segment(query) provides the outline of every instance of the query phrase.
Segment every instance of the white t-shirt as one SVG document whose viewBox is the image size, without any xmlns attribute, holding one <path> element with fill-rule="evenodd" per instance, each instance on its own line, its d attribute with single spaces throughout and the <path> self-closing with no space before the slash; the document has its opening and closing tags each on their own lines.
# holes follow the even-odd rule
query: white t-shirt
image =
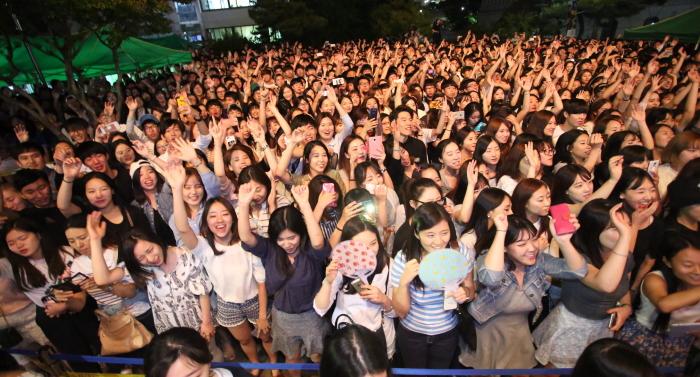
<svg viewBox="0 0 700 377">
<path fill-rule="evenodd" d="M 191 251 L 201 260 L 216 293 L 222 300 L 231 303 L 242 303 L 253 298 L 258 295 L 258 283 L 265 283 L 265 271 L 261 259 L 243 249 L 240 242 L 230 245 L 215 244 L 217 249 L 224 252 L 220 255 L 215 255 L 207 240 L 203 236 L 198 236 L 198 243 L 196 248 Z"/>
<path fill-rule="evenodd" d="M 50 286 L 55 284 L 58 277 L 50 277 L 48 266 L 45 259 L 41 258 L 42 259 L 28 259 L 29 263 L 33 265 L 46 279 L 46 284 L 41 287 L 33 288 L 23 293 L 36 305 L 40 307 L 46 307 L 42 301 L 42 298 L 46 296 L 47 290 Z M 59 254 L 66 265 L 74 259 L 69 248 L 62 248 L 59 253 Z"/>
<path fill-rule="evenodd" d="M 498 181 L 496 187 L 506 192 L 510 195 L 512 196 L 514 190 L 518 183 L 517 181 L 516 181 L 511 177 L 507 175 L 503 175 Z"/>
<path fill-rule="evenodd" d="M 110 292 L 98 287 L 99 288 L 87 290 L 87 293 L 94 298 L 101 309 L 117 309 L 122 307 L 122 304 L 132 315 L 136 317 L 150 310 L 150 305 L 146 293 L 142 290 L 137 290 L 136 294 L 133 298 L 123 299 L 115 295 Z M 120 267 L 124 272 L 124 276 L 120 282 L 123 283 L 133 283 L 133 280 L 125 267 L 124 263 L 117 263 L 118 253 L 116 249 L 112 248 L 106 248 L 103 253 L 106 264 L 109 271 Z M 74 259 L 71 268 L 72 275 L 79 273 L 85 274 L 88 278 L 93 277 L 93 267 L 91 259 L 85 255 L 80 255 Z"/>
</svg>

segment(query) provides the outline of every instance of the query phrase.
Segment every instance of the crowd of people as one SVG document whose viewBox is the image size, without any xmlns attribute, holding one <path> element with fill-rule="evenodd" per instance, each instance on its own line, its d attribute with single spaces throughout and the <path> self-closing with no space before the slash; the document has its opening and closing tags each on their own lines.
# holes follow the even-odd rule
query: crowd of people
<svg viewBox="0 0 700 377">
<path fill-rule="evenodd" d="M 99 79 L 79 83 L 83 96 L 70 95 L 61 81 L 37 88 L 32 96 L 62 132 L 59 138 L 10 102 L 0 103 L 0 120 L 9 132 L 2 141 L 8 151 L 0 167 L 9 172 L 2 181 L 2 257 L 0 264 L 2 328 L 15 328 L 24 339 L 71 354 L 111 354 L 143 356 L 145 347 L 116 352 L 106 324 L 111 316 L 126 315 L 154 335 L 181 327 L 194 329 L 205 339 L 214 360 L 232 360 L 235 340 L 249 361 L 259 362 L 259 346 L 269 362 L 319 362 L 324 352 L 324 338 L 350 322 L 378 335 L 391 365 L 413 368 L 572 368 L 587 346 L 601 339 L 616 338 L 646 355 L 654 366 L 681 367 L 699 352 L 700 318 L 700 118 L 698 107 L 700 53 L 670 37 L 660 41 L 584 40 L 518 35 L 509 38 L 468 33 L 454 42 L 434 43 L 416 34 L 400 40 L 352 41 L 313 48 L 287 43 L 269 49 L 237 51 L 219 57 L 198 51 L 192 63 L 131 77 L 113 86 Z M 422 259 L 442 249 L 454 249 L 467 260 L 464 280 L 454 287 L 430 288 L 419 277 Z M 348 240 L 365 246 L 377 265 L 363 280 L 348 276 L 331 251 Z M 73 362 L 74 369 L 89 370 L 98 366 Z M 124 104 L 117 105 L 116 85 L 124 95 Z"/>
</svg>

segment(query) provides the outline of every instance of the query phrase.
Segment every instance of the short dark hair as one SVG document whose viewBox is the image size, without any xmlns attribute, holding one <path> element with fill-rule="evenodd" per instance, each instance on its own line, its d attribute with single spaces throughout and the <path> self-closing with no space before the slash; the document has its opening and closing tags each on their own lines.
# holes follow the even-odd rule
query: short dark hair
<svg viewBox="0 0 700 377">
<path fill-rule="evenodd" d="M 49 182 L 46 172 L 40 170 L 34 169 L 20 169 L 14 173 L 12 181 L 14 186 L 17 191 L 21 191 L 24 187 L 37 181 L 41 179 L 46 180 L 44 181 Z"/>
<path fill-rule="evenodd" d="M 359 377 L 386 372 L 387 376 L 392 376 L 386 350 L 385 340 L 381 339 L 378 334 L 360 325 L 349 325 L 344 327 L 325 338 L 323 346 L 324 350 L 320 364 L 320 377 Z"/>
<path fill-rule="evenodd" d="M 315 121 L 312 116 L 311 116 L 307 114 L 299 114 L 292 119 L 290 126 L 292 130 L 309 125 L 315 126 Z"/>
<path fill-rule="evenodd" d="M 12 151 L 12 157 L 17 160 L 19 159 L 19 155 L 23 153 L 33 152 L 34 151 L 38 152 L 43 155 L 44 150 L 39 144 L 32 142 L 22 142 L 15 147 Z"/>
<path fill-rule="evenodd" d="M 66 131 L 77 130 L 86 130 L 90 127 L 89 126 L 88 122 L 82 118 L 78 117 L 72 117 L 74 118 L 67 119 L 64 123 L 64 127 Z"/>
<path fill-rule="evenodd" d="M 76 155 L 83 161 L 89 157 L 98 154 L 102 154 L 109 158 L 110 154 L 108 149 L 105 145 L 98 142 L 92 141 L 85 141 L 76 147 Z"/>
<path fill-rule="evenodd" d="M 411 117 L 413 116 L 414 112 L 411 108 L 405 105 L 402 105 L 397 107 L 392 111 L 390 115 L 390 119 L 391 121 L 395 121 L 398 117 L 398 115 L 402 112 L 408 112 Z"/>
<path fill-rule="evenodd" d="M 568 115 L 575 114 L 588 113 L 588 105 L 585 100 L 573 98 L 575 99 L 565 100 L 563 104 L 564 106 L 564 110 Z"/>
</svg>

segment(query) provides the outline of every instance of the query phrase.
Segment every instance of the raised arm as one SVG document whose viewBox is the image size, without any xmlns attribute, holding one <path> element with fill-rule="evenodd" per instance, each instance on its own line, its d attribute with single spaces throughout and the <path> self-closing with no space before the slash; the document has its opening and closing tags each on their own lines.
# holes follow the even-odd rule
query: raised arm
<svg viewBox="0 0 700 377">
<path fill-rule="evenodd" d="M 80 159 L 76 158 L 66 158 L 63 164 L 63 174 L 64 172 L 63 180 L 59 188 L 57 196 L 57 207 L 62 214 L 66 217 L 80 213 L 81 209 L 72 202 L 73 185 L 82 165 Z"/>
<path fill-rule="evenodd" d="M 593 266 L 589 266 L 589 271 L 582 281 L 585 285 L 596 290 L 607 293 L 611 293 L 616 290 L 623 276 L 630 252 L 629 248 L 630 238 L 630 225 L 626 223 L 626 218 L 620 211 L 622 204 L 621 202 L 610 209 L 610 217 L 611 221 L 619 233 L 619 238 L 608 258 L 599 270 Z"/>
<path fill-rule="evenodd" d="M 238 231 L 241 242 L 250 247 L 255 247 L 257 244 L 257 237 L 252 231 L 249 220 L 250 214 L 250 207 L 253 196 L 253 190 L 250 183 L 245 183 L 240 186 L 238 192 Z"/>
<path fill-rule="evenodd" d="M 474 203 L 474 194 L 479 172 L 478 171 L 477 160 L 471 159 L 467 166 L 467 187 L 463 201 L 459 211 L 455 211 L 455 218 L 462 223 L 467 223 L 470 219 L 473 211 Z"/>
<path fill-rule="evenodd" d="M 494 239 L 488 251 L 484 261 L 484 267 L 488 270 L 498 272 L 504 271 L 505 265 L 505 237 L 508 227 L 508 220 L 506 214 L 501 212 L 493 215 L 495 229 L 496 230 Z"/>
<path fill-rule="evenodd" d="M 304 137 L 304 133 L 301 129 L 297 129 L 292 133 L 290 138 L 287 139 L 288 143 L 279 160 L 276 168 L 274 172 L 276 177 L 277 177 L 285 183 L 289 185 L 292 181 L 292 177 L 288 170 L 288 167 L 291 161 L 295 147 L 299 144 L 303 142 Z"/>
<path fill-rule="evenodd" d="M 186 175 L 184 167 L 180 164 L 172 164 L 166 172 L 165 177 L 173 192 L 173 215 L 177 231 L 179 232 L 184 246 L 189 250 L 196 249 L 199 240 L 189 224 L 184 201 L 183 190 L 183 186 L 186 180 Z"/>
<path fill-rule="evenodd" d="M 313 211 L 309 203 L 309 192 L 307 186 L 294 186 L 291 191 L 294 198 L 303 216 L 309 237 L 309 240 L 312 247 L 317 250 L 323 248 L 325 242 L 322 231 L 319 224 L 314 218 Z"/>
<path fill-rule="evenodd" d="M 107 266 L 103 253 L 102 241 L 106 233 L 106 223 L 102 221 L 102 214 L 98 211 L 94 211 L 87 216 L 87 229 L 90 239 L 91 262 L 93 270 L 93 278 L 96 284 L 102 286 L 112 284 L 121 280 L 124 276 L 124 272 L 122 268 L 117 268 L 110 270 Z"/>
</svg>

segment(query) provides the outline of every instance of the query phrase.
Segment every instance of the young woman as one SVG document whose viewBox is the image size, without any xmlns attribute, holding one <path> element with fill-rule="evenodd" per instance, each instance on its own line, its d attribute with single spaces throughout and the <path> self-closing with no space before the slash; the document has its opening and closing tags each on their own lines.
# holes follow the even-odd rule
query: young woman
<svg viewBox="0 0 700 377">
<path fill-rule="evenodd" d="M 588 133 L 583 130 L 575 129 L 566 132 L 561 135 L 557 141 L 555 148 L 554 161 L 555 165 L 553 170 L 557 171 L 567 164 L 577 164 L 582 166 L 592 172 L 601 156 L 602 138 L 600 134 L 594 134 L 589 137 Z"/>
<path fill-rule="evenodd" d="M 156 332 L 153 317 L 148 300 L 144 292 L 137 289 L 131 277 L 127 274 L 119 281 L 107 284 L 94 277 L 94 265 L 100 267 L 105 266 L 110 270 L 117 268 L 123 268 L 123 263 L 118 261 L 117 247 L 111 245 L 103 248 L 103 253 L 97 261 L 92 262 L 92 252 L 90 242 L 90 235 L 87 224 L 88 218 L 95 217 L 94 223 L 98 221 L 100 214 L 96 211 L 86 217 L 82 214 L 72 216 L 67 219 L 65 235 L 69 245 L 76 253 L 70 268 L 72 274 L 83 273 L 89 280 L 82 285 L 83 289 L 97 301 L 98 307 L 110 315 L 125 309 L 147 328 L 150 332 Z"/>
<path fill-rule="evenodd" d="M 465 227 L 465 231 L 460 238 L 460 242 L 469 250 L 475 253 L 475 246 L 480 238 L 484 237 L 489 229 L 493 227 L 493 214 L 502 212 L 508 215 L 512 214 L 512 202 L 510 197 L 505 191 L 495 188 L 486 188 L 479 193 L 474 203 L 471 215 Z"/>
<path fill-rule="evenodd" d="M 296 186 L 291 190 L 300 209 L 290 206 L 280 207 L 270 217 L 269 239 L 253 234 L 248 221 L 238 221 L 239 235 L 243 248 L 261 259 L 266 273 L 265 283 L 269 293 L 274 295 L 272 312 L 273 352 L 283 352 L 287 363 L 299 363 L 302 356 L 308 356 L 317 363 L 320 359 L 323 338 L 328 330 L 328 325 L 313 309 L 313 296 L 321 286 L 324 266 L 330 254 L 330 248 L 324 239 L 320 226 L 315 220 L 309 201 L 309 190 L 304 186 Z M 245 184 L 239 188 L 239 217 L 244 218 L 248 217 L 254 193 L 249 185 Z"/>
<path fill-rule="evenodd" d="M 459 145 L 453 139 L 447 139 L 442 141 L 438 144 L 437 149 L 439 156 L 439 161 L 441 165 L 439 172 L 441 180 L 443 184 L 442 190 L 445 195 L 450 195 L 457 187 L 459 179 L 459 170 L 462 165 L 462 157 Z"/>
<path fill-rule="evenodd" d="M 135 206 L 141 208 L 149 223 L 151 231 L 169 244 L 175 244 L 175 239 L 172 231 L 166 222 L 172 214 L 172 192 L 170 187 L 148 162 L 144 161 L 132 165 L 130 172 L 132 179 Z"/>
<path fill-rule="evenodd" d="M 314 209 L 314 218 L 319 223 L 325 239 L 329 241 L 337 225 L 342 212 L 343 194 L 338 183 L 329 177 L 324 175 L 318 175 L 311 180 L 308 185 L 310 206 Z M 329 190 L 331 184 L 333 189 Z"/>
<path fill-rule="evenodd" d="M 397 334 L 397 342 L 405 366 L 409 368 L 449 368 L 458 345 L 458 336 L 456 328 L 458 320 L 454 310 L 444 310 L 445 295 L 450 295 L 460 304 L 474 298 L 474 288 L 471 270 L 472 264 L 468 265 L 467 277 L 454 292 L 425 288 L 418 275 L 420 261 L 432 251 L 448 248 L 457 249 L 471 262 L 475 256 L 459 245 L 451 217 L 442 206 L 436 203 L 426 203 L 417 208 L 412 217 L 411 226 L 412 234 L 404 249 L 398 252 L 390 269 L 390 286 L 392 290 L 392 302 L 396 313 L 400 318 Z"/>
<path fill-rule="evenodd" d="M 560 169 L 554 177 L 554 184 L 552 192 L 552 204 L 568 203 L 571 213 L 579 213 L 584 205 L 592 200 L 600 198 L 605 199 L 609 196 L 620 178 L 622 171 L 622 156 L 614 156 L 608 162 L 608 168 L 610 172 L 610 177 L 595 192 L 593 189 L 592 174 L 585 168 L 576 164 L 569 164 Z"/>
<path fill-rule="evenodd" d="M 664 226 L 661 220 L 654 217 L 659 205 L 657 190 L 652 178 L 646 170 L 632 167 L 623 168 L 622 174 L 609 199 L 615 201 L 622 201 L 625 212 L 630 215 L 634 241 L 630 248 L 633 250 L 634 266 L 631 277 L 633 282 L 630 288 L 634 297 L 637 292 L 643 278 L 651 270 L 660 251 L 659 244 L 661 242 Z"/>
<path fill-rule="evenodd" d="M 113 158 L 120 163 L 123 168 L 128 170 L 131 164 L 136 161 L 136 155 L 134 150 L 130 142 L 123 140 L 116 140 L 113 144 Z"/>
<path fill-rule="evenodd" d="M 489 180 L 489 184 L 494 188 L 496 185 L 497 168 L 501 157 L 501 150 L 497 141 L 490 136 L 486 135 L 483 135 L 478 138 L 474 154 L 474 159 L 478 162 L 479 172 Z"/>
<path fill-rule="evenodd" d="M 84 292 L 75 293 L 65 290 L 51 288 L 64 274 L 72 262 L 74 256 L 69 248 L 61 247 L 50 232 L 40 230 L 42 226 L 29 219 L 21 218 L 5 225 L 3 237 L 4 242 L 3 251 L 11 264 L 15 282 L 19 288 L 36 306 L 36 323 L 60 353 L 94 355 L 99 353 L 100 345 L 97 333 L 99 324 L 94 313 L 95 305 L 93 300 L 87 298 Z M 83 365 L 77 363 L 73 365 L 81 370 L 100 370 L 93 365 Z"/>
<path fill-rule="evenodd" d="M 302 133 L 298 132 L 292 134 L 290 146 L 285 149 L 277 166 L 276 175 L 280 180 L 286 184 L 297 185 L 308 185 L 311 180 L 320 175 L 324 175 L 333 179 L 340 186 L 340 192 L 345 193 L 349 190 L 347 185 L 346 187 L 339 171 L 335 169 L 330 169 L 331 155 L 327 147 L 322 141 L 316 140 L 309 142 L 304 146 L 302 175 L 289 173 L 288 167 L 296 144 L 303 142 Z"/>
<path fill-rule="evenodd" d="M 529 142 L 523 146 L 514 145 L 504 159 L 498 170 L 498 178 L 497 187 L 511 195 L 519 181 L 526 178 L 542 178 L 542 171 L 539 157 L 539 153 L 535 150 L 533 142 Z"/>
<path fill-rule="evenodd" d="M 680 170 L 684 167 L 686 163 L 700 156 L 700 135 L 690 131 L 686 131 L 676 135 L 668 143 L 663 153 L 662 158 L 663 163 L 658 170 L 659 181 L 658 186 L 659 193 L 662 200 L 666 197 L 667 188 L 670 183 L 677 175 Z"/>
<path fill-rule="evenodd" d="M 183 245 L 192 251 L 195 256 L 200 259 L 217 295 L 217 304 L 216 321 L 219 325 L 226 327 L 239 342 L 245 354 L 251 362 L 258 362 L 257 346 L 253 338 L 250 325 L 257 326 L 260 337 L 271 361 L 275 363 L 276 357 L 271 350 L 271 342 L 267 312 L 267 293 L 265 287 L 265 271 L 259 258 L 243 250 L 239 239 L 236 214 L 232 205 L 223 198 L 213 198 L 206 203 L 202 214 L 201 235 L 196 234 L 189 225 L 183 198 L 183 188 L 187 178 L 183 168 L 175 168 L 168 171 L 168 179 L 173 188 L 174 200 L 174 219 L 183 241 Z M 260 372 L 254 371 L 254 376 Z"/>
<path fill-rule="evenodd" d="M 608 338 L 604 338 L 591 343 L 585 350 L 576 363 L 571 375 L 573 377 L 586 377 L 590 376 L 609 377 L 624 377 L 628 376 L 643 377 L 660 377 L 661 375 L 657 370 L 656 366 L 649 361 L 645 356 L 627 343 L 616 339 Z"/>
<path fill-rule="evenodd" d="M 557 125 L 556 115 L 548 110 L 539 110 L 539 111 L 532 113 L 526 126 L 524 132 L 534 135 L 543 140 L 551 141 L 551 138 Z"/>
<path fill-rule="evenodd" d="M 186 181 L 183 185 L 182 194 L 188 223 L 196 235 L 199 234 L 200 227 L 204 205 L 208 197 L 202 178 L 195 168 L 185 168 Z M 182 246 L 182 237 L 176 226 L 174 217 L 172 214 L 168 223 L 175 237 L 176 245 Z"/>
<path fill-rule="evenodd" d="M 367 158 L 367 152 L 365 143 L 363 139 L 357 136 L 351 135 L 344 140 L 340 148 L 338 168 L 344 185 L 348 190 L 356 187 L 356 181 L 354 175 L 354 168 L 360 163 L 364 162 Z"/>
<path fill-rule="evenodd" d="M 120 202 L 114 182 L 105 173 L 91 172 L 81 178 L 84 189 L 84 198 L 88 206 L 100 212 L 107 225 L 107 244 L 118 245 L 129 230 L 136 228 L 144 232 L 150 232 L 151 228 L 147 218 L 141 210 L 131 205 L 125 205 Z M 80 159 L 68 158 L 63 164 L 64 177 L 57 196 L 57 206 L 64 216 L 69 216 L 83 212 L 80 207 L 72 202 L 73 186 L 82 165 Z"/>
<path fill-rule="evenodd" d="M 581 225 L 574 235 L 572 241 L 572 246 L 583 254 L 589 270 L 582 280 L 562 280 L 561 302 L 537 328 L 532 335 L 537 347 L 536 358 L 542 365 L 552 365 L 559 368 L 572 367 L 585 348 L 595 340 L 612 336 L 614 332 L 619 330 L 631 313 L 630 276 L 633 262 L 630 254 L 630 245 L 632 233 L 629 218 L 621 209 L 622 205 L 599 199 L 586 204 L 578 217 Z M 560 242 L 560 250 L 565 251 Z"/>
<path fill-rule="evenodd" d="M 551 204 L 551 197 L 550 190 L 546 183 L 540 180 L 531 178 L 527 178 L 518 183 L 513 193 L 512 200 L 512 210 L 514 214 L 526 219 L 531 222 L 537 231 L 537 242 L 539 251 L 551 253 L 549 246 L 550 237 L 549 230 L 549 211 Z M 558 251 L 554 253 L 554 256 L 558 256 Z"/>
<path fill-rule="evenodd" d="M 667 332 L 670 324 L 691 323 L 696 322 L 700 317 L 698 310 L 700 306 L 700 282 L 695 271 L 700 267 L 700 240 L 692 235 L 676 231 L 668 231 L 662 234 L 661 250 L 663 254 L 652 272 L 643 279 L 640 294 L 640 303 L 633 318 L 627 321 L 616 337 L 630 344 L 646 355 L 655 366 L 662 367 L 684 367 L 689 351 L 695 339 L 694 335 L 670 336 Z"/>
<path fill-rule="evenodd" d="M 469 307 L 469 312 L 475 320 L 477 345 L 476 350 L 464 347 L 458 359 L 462 365 L 475 368 L 533 368 L 537 363 L 528 321 L 528 315 L 535 310 L 535 321 L 542 310 L 542 298 L 549 285 L 547 276 L 563 279 L 579 279 L 586 275 L 587 266 L 580 254 L 571 246 L 570 235 L 557 236 L 557 241 L 562 245 L 563 259 L 540 253 L 536 245 L 536 229 L 529 221 L 516 215 L 507 216 L 504 212 L 495 212 L 493 216 L 494 226 L 485 237 L 476 245 L 479 250 L 488 250 L 477 258 L 477 277 L 481 287 L 476 300 Z M 575 224 L 575 217 L 570 220 Z"/>
<path fill-rule="evenodd" d="M 326 268 L 326 275 L 321 288 L 316 295 L 314 301 L 314 309 L 320 316 L 324 316 L 334 303 L 336 304 L 331 318 L 332 324 L 338 324 L 346 315 L 356 324 L 363 326 L 383 336 L 385 340 L 386 349 L 389 359 L 393 357 L 395 333 L 392 319 L 394 315 L 388 283 L 389 273 L 389 258 L 384 249 L 379 233 L 376 226 L 358 217 L 354 217 L 345 224 L 341 237 L 341 241 L 352 240 L 366 245 L 369 250 L 376 255 L 377 266 L 374 272 L 366 278 L 369 284 L 363 284 L 360 291 L 356 290 L 351 283 L 353 279 L 344 276 L 338 273 L 338 261 L 332 261 Z"/>
<path fill-rule="evenodd" d="M 136 229 L 127 232 L 119 247 L 119 254 L 124 260 L 124 268 L 108 269 L 106 263 L 100 265 L 103 240 L 107 231 L 107 224 L 101 220 L 99 216 L 92 214 L 88 220 L 88 224 L 95 281 L 103 285 L 117 282 L 123 279 L 127 271 L 139 288 L 147 290 L 148 298 L 154 314 L 154 320 L 157 333 L 161 333 L 171 328 L 183 326 L 198 330 L 203 337 L 213 342 L 214 327 L 211 315 L 211 307 L 209 295 L 211 283 L 204 272 L 200 261 L 191 251 L 166 244 L 150 235 Z"/>
</svg>

